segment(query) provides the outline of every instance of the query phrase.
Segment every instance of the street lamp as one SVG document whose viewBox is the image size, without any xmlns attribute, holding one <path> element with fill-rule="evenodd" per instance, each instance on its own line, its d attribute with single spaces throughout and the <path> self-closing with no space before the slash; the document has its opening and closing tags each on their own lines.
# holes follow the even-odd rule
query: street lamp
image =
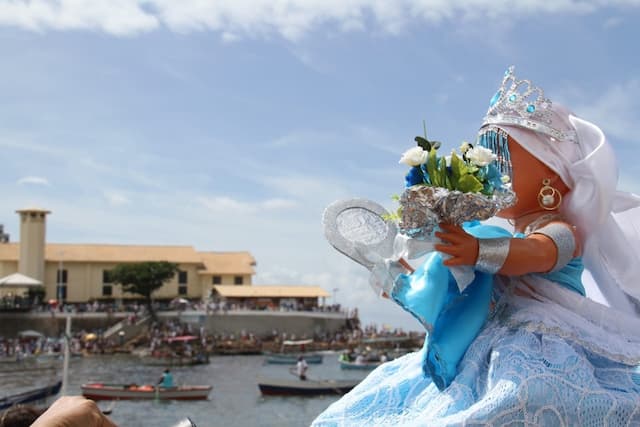
<svg viewBox="0 0 640 427">
<path fill-rule="evenodd" d="M 340 288 L 334 288 L 332 289 L 333 293 L 333 303 L 335 306 L 336 302 L 336 294 L 339 289 Z"/>
<path fill-rule="evenodd" d="M 63 289 L 62 291 L 63 279 L 63 258 L 64 252 L 60 250 L 59 255 L 59 259 L 57 277 L 57 282 L 56 297 L 60 305 L 62 303 Z"/>
</svg>

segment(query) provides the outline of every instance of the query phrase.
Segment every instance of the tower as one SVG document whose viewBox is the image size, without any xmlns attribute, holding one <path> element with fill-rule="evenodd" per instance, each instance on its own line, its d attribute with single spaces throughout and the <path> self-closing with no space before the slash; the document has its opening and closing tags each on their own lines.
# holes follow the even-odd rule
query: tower
<svg viewBox="0 0 640 427">
<path fill-rule="evenodd" d="M 20 215 L 20 243 L 19 241 L 20 253 L 18 267 L 18 272 L 27 276 L 38 280 L 44 283 L 45 263 L 46 216 L 50 211 L 38 208 L 27 208 L 15 211 Z"/>
</svg>

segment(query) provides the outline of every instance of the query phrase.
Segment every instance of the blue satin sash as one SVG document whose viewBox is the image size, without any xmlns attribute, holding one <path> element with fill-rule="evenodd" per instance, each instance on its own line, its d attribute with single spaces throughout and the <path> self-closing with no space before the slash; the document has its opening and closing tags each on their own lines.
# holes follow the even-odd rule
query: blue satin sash
<svg viewBox="0 0 640 427">
<path fill-rule="evenodd" d="M 423 372 L 430 377 L 440 390 L 445 389 L 456 376 L 457 366 L 471 343 L 477 336 L 487 319 L 492 301 L 494 275 L 476 271 L 473 282 L 460 292 L 455 281 L 448 268 L 444 266 L 441 254 L 437 252 L 430 252 L 425 261 L 416 271 L 409 275 L 401 274 L 396 279 L 391 294 L 391 298 L 420 321 L 427 331 L 423 354 Z M 542 276 L 584 294 L 584 289 L 580 282 L 582 261 L 576 257 L 565 269 Z M 477 238 L 513 237 L 510 232 L 500 227 L 480 224 L 476 221 L 464 224 L 463 230 Z"/>
</svg>

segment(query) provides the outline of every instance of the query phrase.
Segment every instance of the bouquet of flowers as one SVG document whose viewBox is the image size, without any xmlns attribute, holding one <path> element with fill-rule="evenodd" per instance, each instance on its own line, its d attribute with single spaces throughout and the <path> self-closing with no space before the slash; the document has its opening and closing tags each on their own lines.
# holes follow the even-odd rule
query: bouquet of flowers
<svg viewBox="0 0 640 427">
<path fill-rule="evenodd" d="M 501 175 L 496 165 L 496 155 L 489 149 L 464 142 L 459 149 L 459 155 L 454 149 L 449 156 L 439 156 L 437 151 L 441 144 L 436 141 L 430 141 L 425 137 L 416 136 L 417 147 L 407 150 L 399 161 L 411 167 L 405 179 L 406 189 L 399 198 L 400 207 L 394 217 L 399 223 L 400 232 L 411 238 L 428 239 L 440 222 L 459 225 L 464 222 L 474 220 L 485 220 L 495 215 L 498 211 L 514 204 L 516 200 L 507 175 Z"/>
</svg>

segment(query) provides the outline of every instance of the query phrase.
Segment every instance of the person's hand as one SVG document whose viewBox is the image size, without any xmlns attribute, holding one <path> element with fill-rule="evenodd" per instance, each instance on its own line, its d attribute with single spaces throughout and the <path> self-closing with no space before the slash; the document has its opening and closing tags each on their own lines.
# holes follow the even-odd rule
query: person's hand
<svg viewBox="0 0 640 427">
<path fill-rule="evenodd" d="M 472 266 L 476 263 L 478 254 L 479 246 L 478 240 L 474 237 L 467 233 L 459 226 L 441 223 L 440 225 L 441 231 L 434 234 L 444 242 L 433 246 L 438 251 L 452 256 L 442 263 L 447 266 L 460 266 L 467 265 Z"/>
<path fill-rule="evenodd" d="M 117 427 L 112 421 L 103 414 L 94 401 L 85 398 L 81 396 L 63 396 L 54 402 L 32 425 L 32 427 Z"/>
</svg>

